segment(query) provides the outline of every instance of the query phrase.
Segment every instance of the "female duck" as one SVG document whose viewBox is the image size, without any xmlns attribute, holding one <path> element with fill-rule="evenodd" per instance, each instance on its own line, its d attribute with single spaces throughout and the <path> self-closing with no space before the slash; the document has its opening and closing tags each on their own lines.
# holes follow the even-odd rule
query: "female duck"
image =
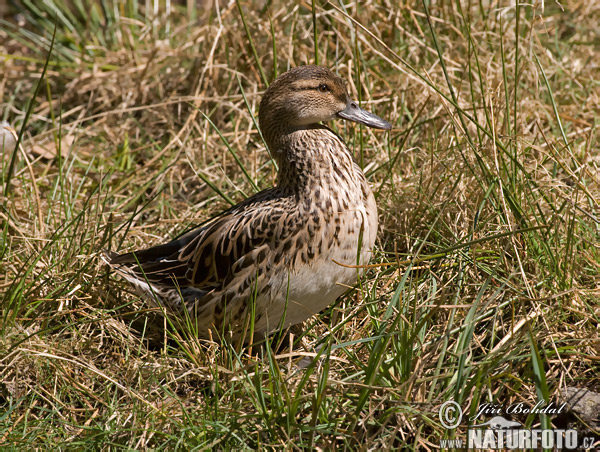
<svg viewBox="0 0 600 452">
<path fill-rule="evenodd" d="M 360 271 L 337 264 L 367 264 L 376 236 L 378 221 L 375 200 L 362 170 L 355 162 L 345 142 L 336 133 L 319 122 L 340 118 L 380 129 L 390 129 L 391 125 L 379 117 L 360 108 L 347 94 L 343 80 L 327 68 L 316 66 L 300 66 L 283 74 L 266 90 L 260 105 L 259 122 L 262 133 L 279 167 L 277 186 L 258 193 L 226 211 L 210 222 L 166 244 L 121 255 L 111 254 L 106 257 L 108 264 L 145 294 L 151 302 L 174 310 L 187 309 L 196 326 L 199 337 L 238 339 L 249 331 L 249 318 L 254 317 L 254 333 L 262 334 L 299 323 L 325 308 L 357 281 Z"/>
</svg>

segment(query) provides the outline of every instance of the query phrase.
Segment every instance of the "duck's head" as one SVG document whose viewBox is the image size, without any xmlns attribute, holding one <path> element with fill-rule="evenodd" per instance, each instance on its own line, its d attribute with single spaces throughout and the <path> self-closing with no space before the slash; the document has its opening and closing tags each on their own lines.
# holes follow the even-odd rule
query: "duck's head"
<svg viewBox="0 0 600 452">
<path fill-rule="evenodd" d="M 346 90 L 345 82 L 338 76 L 327 68 L 313 65 L 295 67 L 278 77 L 267 89 L 261 101 L 259 113 L 259 122 L 263 134 L 271 132 L 277 133 L 284 129 L 291 130 L 308 127 L 319 122 L 339 118 L 357 122 L 376 129 L 391 129 L 391 124 L 376 115 L 360 108 L 357 103 L 350 98 Z"/>
</svg>

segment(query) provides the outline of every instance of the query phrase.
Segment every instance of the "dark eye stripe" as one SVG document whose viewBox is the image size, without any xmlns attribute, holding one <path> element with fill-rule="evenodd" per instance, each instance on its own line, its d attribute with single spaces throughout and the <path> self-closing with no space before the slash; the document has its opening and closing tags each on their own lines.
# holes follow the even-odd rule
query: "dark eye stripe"
<svg viewBox="0 0 600 452">
<path fill-rule="evenodd" d="M 326 84 L 322 83 L 316 86 L 301 86 L 296 88 L 299 90 L 315 90 L 325 92 L 325 91 L 330 92 L 331 92 L 331 88 Z"/>
</svg>

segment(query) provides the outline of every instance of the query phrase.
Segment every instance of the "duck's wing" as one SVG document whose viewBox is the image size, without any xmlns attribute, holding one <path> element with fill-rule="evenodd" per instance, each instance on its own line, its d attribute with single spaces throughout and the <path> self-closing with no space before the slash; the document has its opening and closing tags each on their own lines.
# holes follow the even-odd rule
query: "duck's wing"
<svg viewBox="0 0 600 452">
<path fill-rule="evenodd" d="M 169 290 L 176 289 L 183 294 L 192 292 L 196 299 L 213 290 L 223 288 L 242 273 L 256 274 L 268 259 L 273 258 L 272 251 L 282 245 L 281 240 L 289 235 L 290 199 L 281 196 L 273 189 L 261 192 L 229 210 L 209 223 L 189 232 L 181 237 L 168 243 L 143 250 L 120 255 L 109 255 L 104 259 L 115 269 L 129 280 L 146 291 L 150 289 L 159 293 Z"/>
</svg>

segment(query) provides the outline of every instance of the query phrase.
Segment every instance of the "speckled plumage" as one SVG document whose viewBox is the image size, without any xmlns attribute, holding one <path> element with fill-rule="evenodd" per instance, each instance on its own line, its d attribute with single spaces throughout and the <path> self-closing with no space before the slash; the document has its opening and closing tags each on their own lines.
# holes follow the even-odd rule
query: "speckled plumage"
<svg viewBox="0 0 600 452">
<path fill-rule="evenodd" d="M 228 210 L 212 221 L 167 244 L 122 255 L 110 254 L 105 259 L 113 268 L 147 295 L 150 300 L 176 310 L 186 307 L 196 323 L 200 337 L 218 337 L 221 333 L 236 340 L 248 327 L 247 322 L 254 302 L 254 332 L 266 334 L 280 327 L 299 323 L 325 308 L 357 281 L 360 271 L 338 265 L 334 261 L 349 264 L 368 263 L 375 240 L 378 222 L 375 200 L 364 175 L 341 137 L 318 122 L 337 118 L 350 119 L 376 128 L 389 129 L 390 124 L 359 108 L 347 95 L 343 81 L 328 69 L 316 66 L 301 66 L 287 72 L 274 81 L 263 96 L 259 116 L 261 131 L 279 167 L 277 186 L 256 194 Z"/>
</svg>

